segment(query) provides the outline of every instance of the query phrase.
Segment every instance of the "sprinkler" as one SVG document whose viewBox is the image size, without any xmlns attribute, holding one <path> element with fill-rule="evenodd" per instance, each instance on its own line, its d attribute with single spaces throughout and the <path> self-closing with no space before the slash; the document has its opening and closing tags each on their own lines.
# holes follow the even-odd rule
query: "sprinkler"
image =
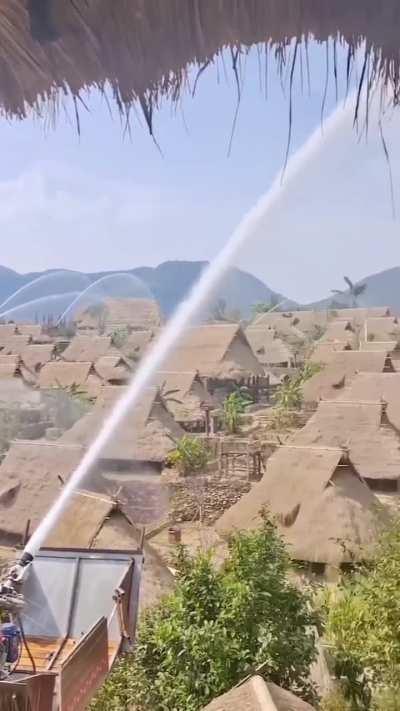
<svg viewBox="0 0 400 711">
<path fill-rule="evenodd" d="M 15 669 L 18 664 L 21 654 L 24 635 L 21 622 L 20 615 L 24 605 L 24 598 L 21 592 L 22 582 L 27 570 L 33 559 L 32 555 L 25 551 L 19 561 L 13 564 L 0 581 L 0 612 L 3 620 L 5 615 L 9 618 L 7 622 L 0 623 L 0 680 L 7 678 Z"/>
</svg>

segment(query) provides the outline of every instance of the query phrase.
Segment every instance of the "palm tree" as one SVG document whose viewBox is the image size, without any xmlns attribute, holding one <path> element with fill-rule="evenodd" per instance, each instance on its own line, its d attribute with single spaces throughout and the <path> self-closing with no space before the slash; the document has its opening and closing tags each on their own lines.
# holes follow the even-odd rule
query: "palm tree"
<svg viewBox="0 0 400 711">
<path fill-rule="evenodd" d="M 348 288 L 347 290 L 332 290 L 332 293 L 336 295 L 346 296 L 349 295 L 352 301 L 352 306 L 356 308 L 358 307 L 358 303 L 357 299 L 364 293 L 367 287 L 367 283 L 359 284 L 355 284 L 348 276 L 343 276 L 344 280 Z"/>
</svg>

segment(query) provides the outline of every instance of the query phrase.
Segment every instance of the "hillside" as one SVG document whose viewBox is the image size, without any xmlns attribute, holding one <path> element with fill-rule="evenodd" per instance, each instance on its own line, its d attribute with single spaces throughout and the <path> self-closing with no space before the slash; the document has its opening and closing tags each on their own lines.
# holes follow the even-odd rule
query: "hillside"
<svg viewBox="0 0 400 711">
<path fill-rule="evenodd" d="M 364 292 L 358 299 L 358 305 L 367 307 L 378 306 L 389 306 L 395 312 L 400 311 L 400 265 L 366 277 L 358 281 L 357 284 L 366 284 L 367 286 Z M 333 298 L 338 303 L 343 303 L 344 306 L 351 306 L 351 301 L 348 292 L 341 297 L 333 295 L 321 301 L 310 304 L 307 308 L 311 306 L 318 309 L 326 308 L 330 306 Z"/>
<path fill-rule="evenodd" d="M 164 314 L 168 316 L 182 299 L 186 296 L 206 265 L 207 262 L 168 261 L 154 268 L 148 267 L 140 267 L 128 271 L 141 280 L 145 286 L 136 294 L 129 291 L 129 284 L 107 280 L 100 291 L 102 295 L 124 296 L 143 295 L 148 291 L 157 299 Z M 8 318 L 31 318 L 39 313 L 52 314 L 57 317 L 70 302 L 72 291 L 80 292 L 85 285 L 84 276 L 93 283 L 102 277 L 119 273 L 115 272 L 102 272 L 83 275 L 72 272 L 63 276 L 51 277 L 55 270 L 42 273 L 49 278 L 37 283 L 9 305 L 21 304 L 31 299 L 35 300 L 29 308 L 8 315 Z M 252 306 L 259 302 L 270 302 L 273 293 L 266 284 L 247 272 L 232 267 L 218 290 L 210 299 L 208 311 L 213 312 L 213 305 L 221 298 L 226 304 L 226 314 L 245 318 L 250 315 Z M 20 274 L 0 265 L 0 301 L 4 301 L 11 293 L 43 275 L 37 273 Z M 49 300 L 43 298 L 54 292 L 68 292 L 70 296 Z M 276 293 L 275 297 L 281 301 L 284 297 Z M 293 302 L 287 302 L 288 307 L 294 307 Z"/>
</svg>

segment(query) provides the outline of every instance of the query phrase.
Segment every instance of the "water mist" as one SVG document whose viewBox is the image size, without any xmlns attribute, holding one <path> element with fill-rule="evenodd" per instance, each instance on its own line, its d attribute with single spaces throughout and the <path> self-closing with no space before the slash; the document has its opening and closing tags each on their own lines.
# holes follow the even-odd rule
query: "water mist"
<svg viewBox="0 0 400 711">
<path fill-rule="evenodd" d="M 325 141 L 333 136 L 351 114 L 353 110 L 353 97 L 349 97 L 345 106 L 339 105 L 324 123 L 323 134 L 320 126 L 316 129 L 303 145 L 289 160 L 283 180 L 280 171 L 270 188 L 244 217 L 226 244 L 209 266 L 205 270 L 185 301 L 180 304 L 148 355 L 141 363 L 128 388 L 105 421 L 96 437 L 77 468 L 73 473 L 56 501 L 32 536 L 24 551 L 34 556 L 57 521 L 74 490 L 81 485 L 86 475 L 95 463 L 107 443 L 122 422 L 127 413 L 138 401 L 144 389 L 150 384 L 155 373 L 160 370 L 164 362 L 186 329 L 205 304 L 208 296 L 216 287 L 234 261 L 237 254 L 255 230 L 258 224 L 279 201 L 313 158 L 318 155 Z"/>
</svg>

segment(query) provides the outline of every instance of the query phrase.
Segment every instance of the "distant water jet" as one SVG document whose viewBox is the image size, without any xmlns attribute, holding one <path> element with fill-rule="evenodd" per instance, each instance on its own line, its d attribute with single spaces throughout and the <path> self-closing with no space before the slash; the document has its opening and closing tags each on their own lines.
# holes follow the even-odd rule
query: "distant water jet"
<svg viewBox="0 0 400 711">
<path fill-rule="evenodd" d="M 81 292 L 77 296 L 68 306 L 58 319 L 56 325 L 59 325 L 74 308 L 83 301 L 84 297 L 87 296 L 99 286 L 111 281 L 115 282 L 119 279 L 127 280 L 130 286 L 135 286 L 135 292 L 130 298 L 136 298 L 147 296 L 151 298 L 150 291 L 142 281 L 133 275 L 126 272 L 118 273 L 108 274 L 103 276 L 91 283 Z M 93 301 L 98 301 L 99 297 L 96 298 L 95 292 Z M 124 295 L 120 295 L 121 299 Z"/>
<path fill-rule="evenodd" d="M 0 312 L 0 320 L 11 316 L 15 316 L 19 312 L 29 308 L 35 307 L 36 308 L 48 303 L 49 302 L 56 302 L 62 299 L 75 299 L 77 295 L 77 292 L 64 292 L 66 293 L 53 294 L 40 297 L 22 303 L 17 305 L 10 308 L 5 311 Z"/>
<path fill-rule="evenodd" d="M 1 310 L 19 296 L 33 287 L 39 284 L 52 282 L 55 280 L 62 278 L 70 280 L 74 280 L 78 279 L 82 283 L 79 289 L 75 287 L 74 289 L 71 283 L 72 288 L 68 288 L 67 291 L 79 292 L 86 286 L 89 280 L 86 276 L 77 272 L 73 272 L 66 270 L 61 270 L 59 271 L 43 274 L 27 283 L 22 286 L 6 298 L 0 305 L 0 310 Z"/>
<path fill-rule="evenodd" d="M 283 181 L 280 171 L 268 191 L 244 217 L 225 246 L 205 270 L 191 291 L 187 299 L 180 304 L 152 349 L 138 368 L 129 387 L 105 421 L 99 433 L 64 487 L 60 495 L 27 544 L 25 551 L 34 556 L 54 526 L 73 492 L 82 482 L 99 457 L 103 449 L 128 412 L 139 400 L 144 388 L 150 384 L 156 371 L 159 370 L 185 330 L 204 305 L 210 292 L 214 290 L 231 265 L 236 256 L 263 218 L 273 209 L 307 165 L 318 153 L 328 138 L 334 135 L 348 117 L 352 115 L 354 94 L 344 107 L 338 106 L 324 124 L 324 134 L 319 126 L 304 144 L 288 161 Z"/>
</svg>

